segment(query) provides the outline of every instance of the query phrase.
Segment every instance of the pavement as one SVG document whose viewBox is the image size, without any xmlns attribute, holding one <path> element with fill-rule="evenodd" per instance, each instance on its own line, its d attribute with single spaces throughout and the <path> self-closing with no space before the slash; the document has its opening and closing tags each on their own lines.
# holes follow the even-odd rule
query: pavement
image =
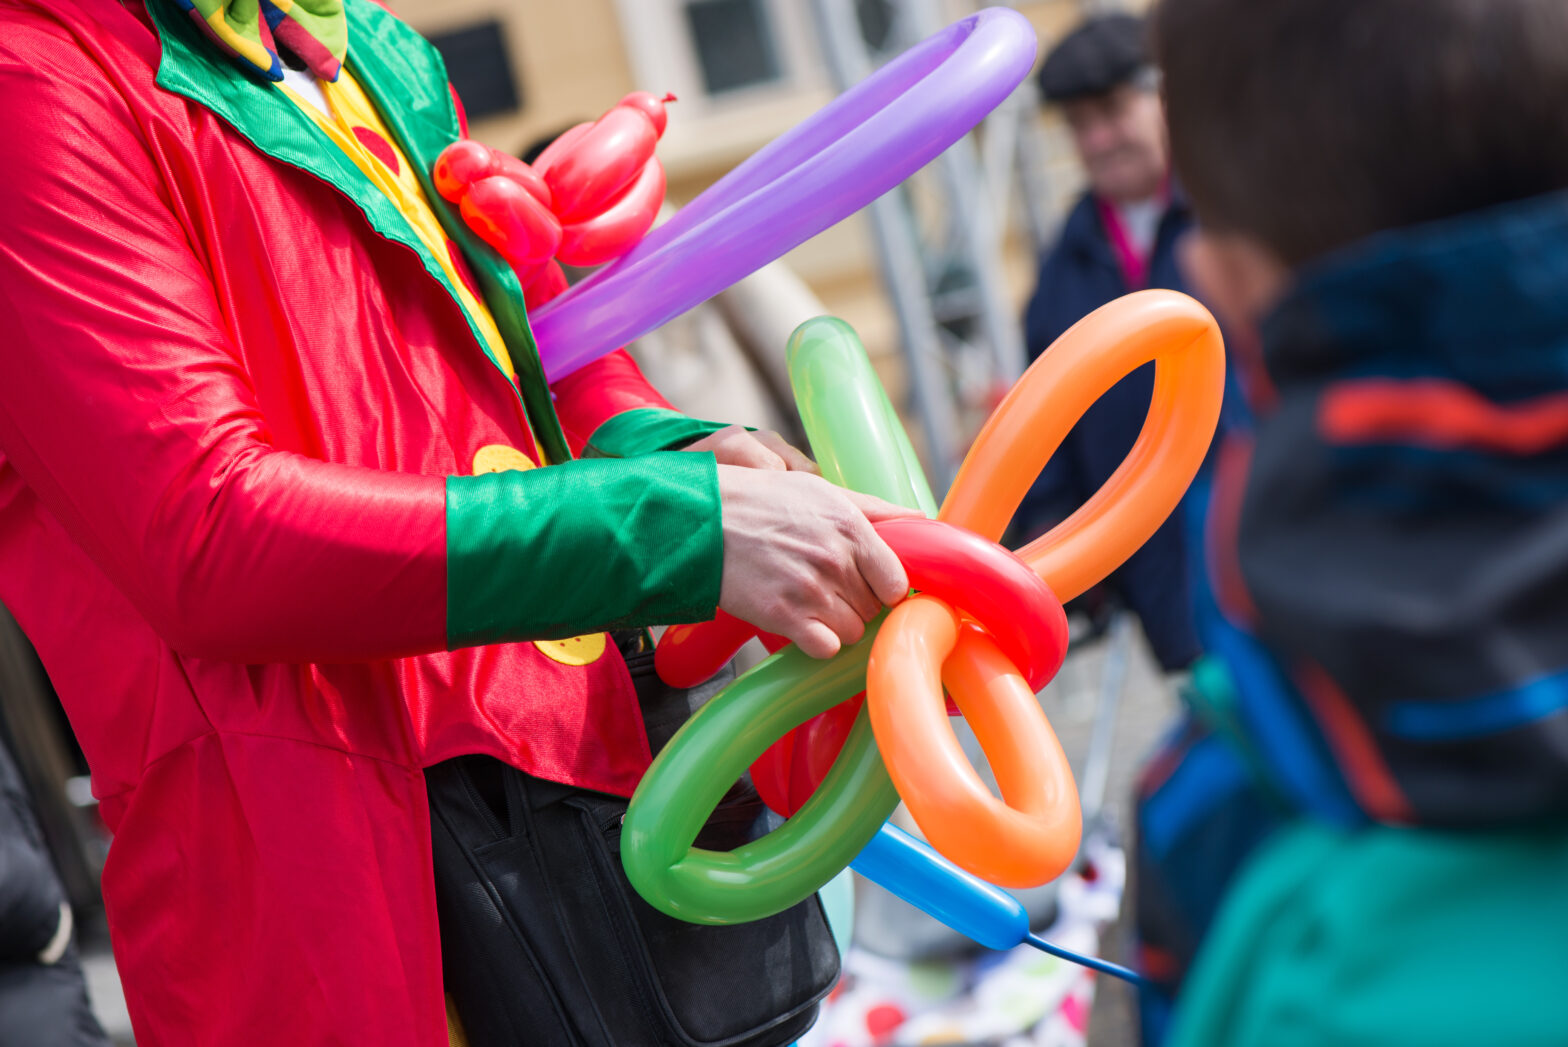
<svg viewBox="0 0 1568 1047">
<path fill-rule="evenodd" d="M 1162 675 L 1139 632 L 1135 640 L 1115 724 L 1106 793 L 1106 812 L 1123 848 L 1129 846 L 1134 782 L 1141 764 L 1175 720 L 1179 704 L 1172 687 Z M 1076 759 L 1085 749 L 1094 711 L 1092 681 L 1098 678 L 1104 654 L 1103 647 L 1085 652 L 1063 668 L 1082 675 L 1079 683 L 1067 678 L 1058 681 L 1064 693 L 1059 709 L 1051 704 L 1052 689 L 1045 691 L 1046 709 L 1069 757 Z M 1097 978 L 1095 998 L 1089 1024 L 1088 1047 L 1132 1047 L 1138 1043 L 1136 995 L 1132 987 L 1113 978 Z M 1122 965 L 1133 966 L 1128 899 L 1124 894 L 1121 919 L 1103 936 L 1101 956 Z M 1132 865 L 1129 854 L 1129 892 Z"/>
<path fill-rule="evenodd" d="M 134 1042 L 131 1031 L 131 1024 L 119 978 L 112 955 L 106 944 L 88 946 L 83 952 L 82 963 L 91 1002 L 101 1024 L 118 1047 L 133 1047 Z"/>
</svg>

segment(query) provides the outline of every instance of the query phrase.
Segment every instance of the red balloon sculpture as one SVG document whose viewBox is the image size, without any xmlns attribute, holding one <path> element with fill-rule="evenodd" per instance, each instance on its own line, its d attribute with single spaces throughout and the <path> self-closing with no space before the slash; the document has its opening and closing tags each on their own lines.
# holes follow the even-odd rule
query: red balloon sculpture
<svg viewBox="0 0 1568 1047">
<path fill-rule="evenodd" d="M 665 106 L 674 96 L 659 97 L 641 91 L 630 93 L 596 122 L 579 124 L 562 134 L 531 165 L 470 139 L 458 140 L 441 152 L 432 175 L 440 195 L 456 205 L 469 226 L 509 261 L 523 284 L 527 307 L 535 308 L 564 291 L 567 285 L 559 264 L 587 267 L 605 264 L 630 250 L 650 229 L 664 199 L 667 180 L 654 149 L 666 126 Z"/>
</svg>

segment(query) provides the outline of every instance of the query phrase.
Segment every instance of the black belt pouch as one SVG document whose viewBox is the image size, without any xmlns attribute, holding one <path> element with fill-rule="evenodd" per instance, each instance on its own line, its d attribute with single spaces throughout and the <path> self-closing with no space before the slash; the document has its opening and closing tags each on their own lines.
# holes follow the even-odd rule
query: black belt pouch
<svg viewBox="0 0 1568 1047">
<path fill-rule="evenodd" d="M 619 841 L 626 800 L 533 777 L 487 756 L 465 756 L 426 770 L 445 983 L 472 1047 L 768 1047 L 792 1043 L 814 1023 L 820 1002 L 839 976 L 839 956 L 817 897 L 764 920 L 733 926 L 698 926 L 663 915 L 634 892 L 621 866 Z M 729 671 L 691 691 L 666 687 L 656 677 L 645 633 L 617 635 L 635 684 L 655 753 L 694 710 L 733 676 Z M 733 787 L 699 838 L 698 845 L 725 851 L 753 837 L 762 809 L 748 780 Z"/>
</svg>

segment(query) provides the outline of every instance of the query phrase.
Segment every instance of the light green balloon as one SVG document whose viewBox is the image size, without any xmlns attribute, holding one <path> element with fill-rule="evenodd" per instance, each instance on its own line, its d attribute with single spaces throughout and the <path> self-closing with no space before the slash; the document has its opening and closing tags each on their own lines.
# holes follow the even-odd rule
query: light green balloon
<svg viewBox="0 0 1568 1047">
<path fill-rule="evenodd" d="M 937 505 L 905 431 L 853 328 L 841 319 L 825 316 L 806 321 L 790 337 L 787 350 L 788 369 L 797 404 L 815 457 L 825 478 L 838 485 L 923 511 L 929 518 L 937 514 Z"/>
</svg>

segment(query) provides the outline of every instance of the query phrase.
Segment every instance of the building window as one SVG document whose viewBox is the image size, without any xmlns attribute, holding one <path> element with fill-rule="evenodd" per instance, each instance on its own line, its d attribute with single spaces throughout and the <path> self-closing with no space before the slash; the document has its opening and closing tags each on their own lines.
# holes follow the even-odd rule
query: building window
<svg viewBox="0 0 1568 1047">
<path fill-rule="evenodd" d="M 475 120 L 516 110 L 521 106 L 520 93 L 512 70 L 501 23 L 490 21 L 428 36 L 428 40 L 442 55 L 450 82 L 461 99 L 468 117 Z"/>
<path fill-rule="evenodd" d="M 636 84 L 648 90 L 672 91 L 680 98 L 682 119 L 686 123 L 713 115 L 752 111 L 799 95 L 802 91 L 824 89 L 826 84 L 809 5 L 803 0 L 615 0 Z"/>
<path fill-rule="evenodd" d="M 780 78 L 780 66 L 774 42 L 774 32 L 764 0 L 690 0 L 685 6 L 685 15 L 706 92 L 711 95 L 772 82 Z"/>
</svg>

